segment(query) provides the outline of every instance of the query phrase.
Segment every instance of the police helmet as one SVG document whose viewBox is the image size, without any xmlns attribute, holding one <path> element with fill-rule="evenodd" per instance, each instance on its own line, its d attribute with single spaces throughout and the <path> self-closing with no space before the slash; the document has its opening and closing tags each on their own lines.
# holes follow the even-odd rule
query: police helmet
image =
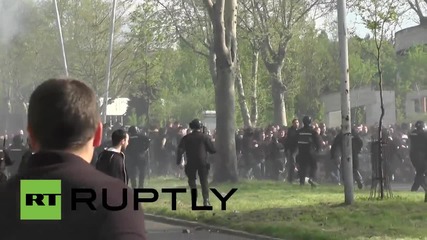
<svg viewBox="0 0 427 240">
<path fill-rule="evenodd" d="M 130 128 L 129 126 L 128 133 L 129 135 L 133 136 L 138 134 L 138 128 L 135 126 L 131 126 Z"/>
<path fill-rule="evenodd" d="M 382 130 L 382 134 L 383 142 L 386 138 L 387 140 L 390 136 L 391 135 L 389 130 L 387 128 L 383 128 Z"/>
<path fill-rule="evenodd" d="M 422 121 L 417 121 L 415 124 L 416 129 L 420 130 L 424 129 L 425 125 L 426 124 Z"/>
<path fill-rule="evenodd" d="M 353 126 L 351 129 L 351 133 L 353 134 L 357 134 L 359 131 L 357 127 Z"/>
<path fill-rule="evenodd" d="M 198 119 L 196 119 L 192 120 L 189 124 L 189 127 L 193 130 L 197 130 L 202 128 L 203 126 L 202 122 Z"/>
<path fill-rule="evenodd" d="M 303 118 L 303 122 L 304 126 L 310 126 L 312 122 L 312 121 L 311 117 L 307 116 L 304 116 Z"/>
<path fill-rule="evenodd" d="M 18 145 L 23 143 L 24 140 L 23 139 L 21 135 L 15 135 L 12 140 L 12 142 L 14 145 Z"/>
</svg>

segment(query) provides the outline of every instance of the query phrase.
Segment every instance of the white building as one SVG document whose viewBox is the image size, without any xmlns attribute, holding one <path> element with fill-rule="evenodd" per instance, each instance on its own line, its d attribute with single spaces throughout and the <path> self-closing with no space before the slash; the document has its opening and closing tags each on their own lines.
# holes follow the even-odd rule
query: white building
<svg viewBox="0 0 427 240">
<path fill-rule="evenodd" d="M 426 114 L 427 112 L 427 90 L 419 90 L 421 91 L 416 91 L 410 92 L 406 95 L 405 108 L 406 119 L 407 118 L 412 119 Z"/>
<path fill-rule="evenodd" d="M 379 91 L 375 91 L 368 87 L 362 88 L 351 90 L 350 93 L 351 108 L 362 107 L 365 114 L 365 123 L 370 126 L 378 123 L 381 114 L 380 101 L 380 96 Z M 341 119 L 341 93 L 339 92 L 334 93 L 322 96 L 321 100 L 324 105 L 325 115 L 325 124 L 329 127 L 340 127 L 342 122 Z M 395 91 L 383 91 L 383 95 L 385 114 L 383 120 L 384 125 L 392 124 L 396 123 L 396 116 Z"/>
<path fill-rule="evenodd" d="M 416 26 L 408 28 L 399 31 L 395 33 L 395 49 L 396 53 L 401 54 L 405 52 L 406 50 L 415 45 L 420 45 L 427 44 L 427 28 L 422 26 Z"/>
<path fill-rule="evenodd" d="M 212 132 L 216 129 L 216 111 L 203 111 L 202 116 L 202 121 L 206 128 Z"/>
<path fill-rule="evenodd" d="M 107 122 L 109 122 L 112 124 L 117 121 L 120 121 L 123 125 L 124 121 L 124 117 L 127 111 L 128 107 L 129 98 L 116 98 L 112 100 L 110 100 L 110 102 L 107 106 Z M 100 103 L 103 103 L 103 98 L 100 98 Z"/>
</svg>

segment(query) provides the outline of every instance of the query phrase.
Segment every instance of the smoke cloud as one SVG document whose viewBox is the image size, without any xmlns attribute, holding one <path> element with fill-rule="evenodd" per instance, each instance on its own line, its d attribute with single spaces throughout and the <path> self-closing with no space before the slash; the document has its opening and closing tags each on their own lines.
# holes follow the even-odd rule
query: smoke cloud
<svg viewBox="0 0 427 240">
<path fill-rule="evenodd" d="M 23 32 L 25 27 L 24 23 L 26 10 L 28 10 L 28 1 L 24 0 L 0 0 L 0 44 L 8 45 L 16 36 Z"/>
</svg>

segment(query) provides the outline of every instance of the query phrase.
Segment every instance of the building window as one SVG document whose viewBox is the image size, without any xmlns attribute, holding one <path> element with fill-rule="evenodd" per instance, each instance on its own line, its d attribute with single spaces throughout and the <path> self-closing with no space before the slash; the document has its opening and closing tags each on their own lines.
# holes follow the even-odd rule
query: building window
<svg viewBox="0 0 427 240">
<path fill-rule="evenodd" d="M 414 102 L 414 108 L 416 109 L 414 109 L 416 113 L 426 113 L 427 111 L 427 97 L 423 97 L 419 99 L 415 99 Z"/>
</svg>

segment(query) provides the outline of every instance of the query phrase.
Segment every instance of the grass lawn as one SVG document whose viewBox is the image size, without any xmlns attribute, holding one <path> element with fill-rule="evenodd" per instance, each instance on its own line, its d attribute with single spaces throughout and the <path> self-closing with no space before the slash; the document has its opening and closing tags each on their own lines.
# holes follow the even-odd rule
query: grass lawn
<svg viewBox="0 0 427 240">
<path fill-rule="evenodd" d="M 425 239 L 427 235 L 427 203 L 424 203 L 424 193 L 394 192 L 394 198 L 381 201 L 377 200 L 368 200 L 369 191 L 363 191 L 355 190 L 355 204 L 351 206 L 339 206 L 344 200 L 343 187 L 320 186 L 314 190 L 309 186 L 290 185 L 282 182 L 256 181 L 244 181 L 235 185 L 210 186 L 217 188 L 224 194 L 232 188 L 238 188 L 237 192 L 227 201 L 227 211 L 221 211 L 220 202 L 212 192 L 210 198 L 214 211 L 191 211 L 190 192 L 178 194 L 177 211 L 171 211 L 171 193 L 159 193 L 159 200 L 154 203 L 144 203 L 145 212 L 195 221 L 286 239 L 417 239 Z M 147 180 L 147 188 L 182 187 L 187 185 L 186 181 L 174 179 L 161 179 L 157 178 Z M 198 197 L 201 198 L 200 188 Z M 202 203 L 200 198 L 198 204 Z"/>
</svg>

